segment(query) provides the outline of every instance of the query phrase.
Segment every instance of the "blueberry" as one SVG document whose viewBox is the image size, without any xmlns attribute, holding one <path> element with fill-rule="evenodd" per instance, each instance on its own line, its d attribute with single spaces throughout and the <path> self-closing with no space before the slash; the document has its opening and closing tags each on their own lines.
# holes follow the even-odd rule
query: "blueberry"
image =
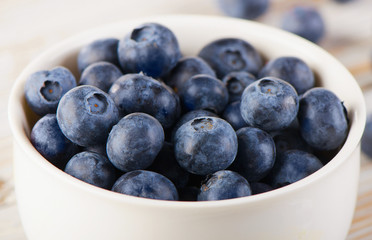
<svg viewBox="0 0 372 240">
<path fill-rule="evenodd" d="M 343 104 L 335 94 L 329 90 L 318 87 L 317 88 L 313 88 L 304 93 L 300 101 L 300 106 L 298 116 L 301 134 L 304 140 L 312 147 L 319 150 L 330 150 L 335 149 L 342 145 L 346 138 L 348 133 L 348 121 L 345 108 Z"/>
<path fill-rule="evenodd" d="M 315 43 L 318 43 L 325 34 L 325 26 L 324 21 L 318 10 L 312 7 L 304 6 L 296 6 L 291 9 L 283 15 L 282 23 L 281 27 L 285 30 L 291 32 L 300 36 L 306 39 Z"/>
<path fill-rule="evenodd" d="M 184 82 L 193 76 L 199 74 L 206 74 L 216 78 L 216 75 L 214 71 L 202 58 L 198 57 L 185 57 L 180 59 L 176 65 L 163 79 L 166 84 L 174 89 L 176 93 L 182 86 Z"/>
<path fill-rule="evenodd" d="M 81 152 L 73 156 L 68 162 L 65 168 L 66 173 L 87 183 L 106 189 L 110 189 L 113 185 L 117 178 L 116 175 L 116 170 L 112 164 L 108 160 L 105 156 L 96 153 L 85 151 L 86 152 Z"/>
<path fill-rule="evenodd" d="M 276 161 L 272 170 L 267 178 L 269 183 L 272 187 L 277 188 L 285 186 L 300 180 L 306 177 L 320 169 L 323 165 L 319 159 L 313 155 L 309 153 L 298 150 L 289 150 L 278 154 Z"/>
<path fill-rule="evenodd" d="M 210 116 L 214 117 L 218 117 L 218 115 L 214 113 L 207 110 L 200 109 L 198 110 L 194 110 L 186 113 L 182 115 L 175 125 L 173 126 L 172 131 L 172 141 L 174 140 L 174 136 L 179 127 L 183 125 L 185 123 L 195 118 L 199 117 Z"/>
<path fill-rule="evenodd" d="M 75 78 L 72 74 L 67 68 L 63 67 L 56 67 L 49 71 L 47 70 L 38 71 L 32 74 L 27 78 L 24 89 L 25 95 L 26 100 L 30 108 L 37 114 L 41 116 L 50 113 L 55 113 L 60 99 L 66 92 L 76 86 L 76 82 Z"/>
<path fill-rule="evenodd" d="M 182 167 L 191 173 L 199 175 L 206 175 L 221 170 L 226 169 L 234 161 L 237 151 L 238 146 L 236 134 L 232 126 L 222 119 L 214 117 L 200 117 L 189 121 L 184 124 L 177 130 L 174 138 L 175 156 L 181 167 Z"/>
<path fill-rule="evenodd" d="M 232 171 L 226 170 L 223 170 L 216 172 L 209 176 L 201 187 L 198 196 L 198 201 L 205 201 L 220 200 L 236 198 L 241 197 L 248 196 L 252 195 L 250 186 L 247 180 L 243 177 L 237 173 Z"/>
<path fill-rule="evenodd" d="M 102 61 L 101 62 L 97 62 L 90 65 L 86 68 L 84 70 L 81 75 L 81 77 L 79 83 L 81 85 L 90 85 L 95 86 L 99 88 L 105 92 L 108 92 L 111 86 L 117 79 L 123 75 L 119 68 L 115 65 L 111 63 Z"/>
<path fill-rule="evenodd" d="M 180 114 L 180 103 L 178 97 L 171 88 L 170 88 L 163 83 L 142 74 L 126 74 L 118 79 L 112 86 L 109 91 L 109 93 L 117 106 L 122 116 L 135 112 L 143 112 L 151 115 L 157 119 L 161 123 L 164 128 L 170 128 L 178 118 Z"/>
<path fill-rule="evenodd" d="M 57 119 L 60 127 L 65 136 L 73 142 L 81 146 L 87 147 L 105 143 L 112 126 L 118 122 L 119 118 L 118 110 L 115 105 L 115 104 L 108 94 L 93 86 L 86 85 L 82 86 L 79 86 L 72 89 L 63 96 L 57 108 Z"/>
<path fill-rule="evenodd" d="M 228 92 L 226 88 L 223 83 L 219 80 L 211 76 L 203 74 L 199 74 L 192 77 L 185 82 L 180 90 L 180 95 L 182 106 L 188 111 L 196 110 L 201 109 L 209 110 L 216 113 L 219 113 L 223 111 L 228 102 Z"/>
<path fill-rule="evenodd" d="M 135 28 L 119 42 L 118 53 L 119 61 L 124 72 L 129 73 L 137 73 L 142 72 L 147 75 L 155 78 L 164 76 L 166 74 L 177 64 L 178 60 L 182 57 L 177 39 L 173 32 L 168 28 L 162 25 L 155 23 L 145 23 Z"/>
<path fill-rule="evenodd" d="M 256 80 L 255 76 L 247 72 L 241 71 L 243 72 L 231 72 L 226 75 L 222 80 L 224 83 L 228 91 L 229 95 L 229 102 L 239 101 L 241 100 L 241 96 L 245 88 L 250 84 Z"/>
<path fill-rule="evenodd" d="M 370 158 L 372 158 L 372 114 L 370 114 L 367 118 L 366 124 L 363 135 L 361 141 L 361 150 Z"/>
<path fill-rule="evenodd" d="M 172 182 L 168 179 L 162 175 L 154 172 L 143 170 L 136 170 L 127 173 L 121 176 L 115 183 L 112 189 L 112 191 L 118 192 L 124 194 L 140 197 L 153 199 L 164 200 L 178 200 L 178 193 L 176 188 Z"/>
<path fill-rule="evenodd" d="M 115 167 L 125 172 L 147 168 L 151 165 L 162 148 L 164 141 L 164 132 L 160 123 L 153 117 L 144 113 L 132 113 L 123 118 L 112 128 L 107 141 L 107 155 Z"/>
<path fill-rule="evenodd" d="M 275 148 L 275 144 L 271 136 L 267 133 L 257 128 L 245 127 L 240 129 L 236 132 L 238 139 L 238 152 L 235 160 L 231 166 L 231 170 L 235 171 L 242 175 L 250 182 L 255 182 L 259 181 L 265 177 L 270 171 L 273 167 L 275 162 L 276 152 Z"/>
<path fill-rule="evenodd" d="M 216 72 L 217 78 L 222 79 L 226 75 L 231 72 L 236 71 L 244 71 L 252 73 L 253 75 L 257 75 L 258 72 L 262 66 L 262 58 L 254 47 L 249 43 L 244 40 L 235 38 L 222 38 L 211 42 L 202 48 L 198 55 L 200 57 L 204 59 Z"/>
<path fill-rule="evenodd" d="M 269 0 L 218 0 L 217 3 L 219 8 L 227 15 L 233 17 L 247 19 L 255 19 L 259 17 L 264 14 L 267 10 L 269 6 L 270 2 Z"/>
<path fill-rule="evenodd" d="M 334 0 L 335 2 L 342 3 L 352 2 L 354 0 Z"/>
<path fill-rule="evenodd" d="M 101 39 L 97 39 L 86 45 L 81 49 L 78 55 L 77 60 L 78 68 L 81 73 L 84 69 L 91 64 L 96 62 L 103 61 L 109 62 L 117 66 L 119 66 L 117 50 L 119 40 L 115 38 L 103 38 Z"/>
<path fill-rule="evenodd" d="M 304 141 L 300 133 L 299 129 L 295 129 L 289 128 L 284 130 L 276 132 L 273 137 L 275 144 L 277 153 L 278 152 L 283 152 L 287 150 L 295 149 L 305 151 L 311 153 L 312 153 L 312 150 L 310 146 Z"/>
<path fill-rule="evenodd" d="M 252 195 L 260 194 L 266 192 L 273 190 L 273 189 L 274 188 L 269 185 L 265 183 L 259 182 L 250 182 L 251 192 L 252 190 Z"/>
<path fill-rule="evenodd" d="M 240 129 L 240 128 L 248 126 L 248 125 L 244 120 L 241 115 L 240 106 L 240 101 L 236 101 L 227 105 L 222 115 L 222 118 L 226 120 L 227 122 L 231 124 L 232 127 L 236 130 Z"/>
<path fill-rule="evenodd" d="M 269 132 L 283 129 L 289 126 L 294 120 L 296 118 L 299 106 L 299 102 L 297 94 L 294 88 L 288 83 L 280 79 L 273 77 L 265 77 L 249 85 L 244 91 L 242 95 L 241 105 L 240 108 L 242 117 L 249 126 L 253 126 Z"/>
<path fill-rule="evenodd" d="M 78 149 L 77 146 L 67 139 L 63 134 L 58 125 L 57 120 L 55 114 L 47 114 L 37 121 L 33 128 L 32 127 L 30 138 L 31 142 L 38 152 L 50 162 L 58 168 L 63 169 L 68 160 L 76 153 Z"/>
<path fill-rule="evenodd" d="M 174 154 L 173 144 L 165 142 L 162 148 L 152 164 L 148 169 L 149 170 L 159 173 L 166 177 L 174 183 L 177 188 L 182 188 L 186 186 L 188 182 L 189 176 L 190 174 L 182 168 L 180 166 L 176 160 Z"/>
<path fill-rule="evenodd" d="M 269 61 L 260 71 L 259 76 L 261 78 L 268 76 L 276 77 L 286 81 L 290 83 L 296 90 L 299 95 L 310 89 L 314 87 L 315 82 L 313 73 L 309 66 L 302 60 L 296 57 L 279 57 Z"/>
</svg>

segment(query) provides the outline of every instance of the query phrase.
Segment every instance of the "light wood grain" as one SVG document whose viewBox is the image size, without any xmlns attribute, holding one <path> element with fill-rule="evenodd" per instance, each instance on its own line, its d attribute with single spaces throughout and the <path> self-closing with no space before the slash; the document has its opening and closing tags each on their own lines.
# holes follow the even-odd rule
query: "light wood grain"
<svg viewBox="0 0 372 240">
<path fill-rule="evenodd" d="M 89 28 L 119 20 L 149 15 L 182 13 L 195 14 L 222 15 L 213 0 L 161 0 L 155 1 L 147 0 L 105 1 L 93 0 L 89 1 L 77 0 L 0 0 L 0 78 L 2 86 L 0 90 L 0 159 L 0 240 L 26 240 L 21 224 L 16 205 L 14 194 L 12 174 L 12 139 L 7 117 L 7 106 L 9 91 L 14 81 L 23 68 L 37 55 L 59 41 Z M 325 20 L 327 28 L 327 34 L 320 45 L 341 61 L 355 77 L 365 93 L 368 111 L 372 113 L 372 72 L 371 68 L 372 32 L 372 0 L 357 0 L 347 4 L 338 4 L 331 0 L 273 0 L 269 12 L 257 20 L 273 26 L 279 26 L 280 18 L 285 11 L 295 4 L 308 4 L 318 7 Z M 354 218 L 347 240 L 365 240 L 372 239 L 372 161 L 362 154 L 362 159 L 358 199 Z"/>
</svg>

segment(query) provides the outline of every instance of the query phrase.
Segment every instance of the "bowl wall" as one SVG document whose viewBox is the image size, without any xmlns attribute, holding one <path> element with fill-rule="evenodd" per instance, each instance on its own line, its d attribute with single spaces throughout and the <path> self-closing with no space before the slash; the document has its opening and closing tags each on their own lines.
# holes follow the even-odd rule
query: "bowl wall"
<svg viewBox="0 0 372 240">
<path fill-rule="evenodd" d="M 222 17 L 192 16 L 162 16 L 138 19 L 120 22 L 98 28 L 69 39 L 57 45 L 37 58 L 21 73 L 12 91 L 9 103 L 9 117 L 14 139 L 14 163 L 16 195 L 20 214 L 27 235 L 30 240 L 79 240 L 83 239 L 96 240 L 108 239 L 112 240 L 127 239 L 133 240 L 154 239 L 171 240 L 202 239 L 232 239 L 236 240 L 251 239 L 314 239 L 337 240 L 345 238 L 351 223 L 356 201 L 359 171 L 360 151 L 359 143 L 365 124 L 365 108 L 362 93 L 352 75 L 332 56 L 317 46 L 294 35 L 258 23 Z M 24 83 L 28 75 L 36 71 L 62 65 L 72 70 L 77 78 L 76 57 L 80 48 L 93 40 L 104 37 L 114 37 L 121 38 L 135 26 L 149 21 L 161 23 L 170 28 L 177 36 L 182 50 L 185 55 L 195 56 L 203 46 L 213 40 L 223 37 L 237 37 L 247 40 L 267 59 L 282 56 L 299 56 L 315 71 L 319 85 L 332 90 L 345 104 L 351 124 L 348 138 L 343 147 L 333 160 L 321 169 L 307 178 L 285 187 L 266 193 L 237 199 L 209 202 L 175 202 L 144 199 L 123 195 L 98 188 L 82 182 L 60 171 L 43 159 L 31 144 L 28 138 L 31 127 L 38 118 L 27 108 L 23 94 Z"/>
</svg>

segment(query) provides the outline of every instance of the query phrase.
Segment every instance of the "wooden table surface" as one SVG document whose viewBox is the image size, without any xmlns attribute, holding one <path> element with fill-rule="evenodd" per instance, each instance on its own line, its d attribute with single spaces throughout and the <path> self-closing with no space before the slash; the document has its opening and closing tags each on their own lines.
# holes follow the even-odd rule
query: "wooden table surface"
<svg viewBox="0 0 372 240">
<path fill-rule="evenodd" d="M 214 0 L 129 0 L 121 1 L 107 0 L 103 1 L 95 0 L 86 1 L 80 0 L 0 0 L 0 81 L 2 85 L 0 89 L 0 212 L 0 240 L 26 240 L 18 214 L 12 177 L 12 139 L 7 116 L 7 107 L 9 92 L 15 79 L 25 66 L 35 57 L 59 41 L 90 28 L 114 21 L 143 16 L 163 14 L 193 14 L 222 15 L 216 5 Z M 272 0 L 272 4 L 268 12 L 256 21 L 277 26 L 282 14 L 294 4 L 306 4 L 318 7 L 326 23 L 327 33 L 320 45 L 337 58 L 350 70 L 360 85 L 367 101 L 367 111 L 372 112 L 372 82 L 372 0 L 356 0 L 346 4 L 338 4 L 331 0 Z M 359 194 L 354 218 L 347 240 L 372 239 L 372 161 L 362 154 L 361 171 L 359 185 Z"/>
</svg>

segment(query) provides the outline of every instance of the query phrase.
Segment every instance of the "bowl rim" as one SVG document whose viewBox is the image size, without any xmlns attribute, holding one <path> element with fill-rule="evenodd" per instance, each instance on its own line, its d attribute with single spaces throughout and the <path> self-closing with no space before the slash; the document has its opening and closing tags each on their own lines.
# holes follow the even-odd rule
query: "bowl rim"
<svg viewBox="0 0 372 240">
<path fill-rule="evenodd" d="M 90 29 L 61 41 L 50 48 L 43 52 L 29 63 L 22 71 L 13 85 L 10 93 L 8 105 L 8 118 L 13 136 L 14 144 L 18 144 L 28 155 L 31 161 L 50 174 L 52 174 L 60 180 L 98 197 L 109 199 L 119 202 L 137 205 L 144 205 L 156 207 L 181 208 L 200 208 L 207 209 L 260 203 L 266 200 L 271 200 L 297 191 L 315 181 L 319 181 L 342 165 L 358 146 L 363 132 L 366 120 L 366 108 L 362 92 L 357 82 L 348 70 L 334 57 L 319 46 L 293 34 L 265 24 L 257 22 L 223 16 L 216 16 L 189 14 L 168 14 L 166 15 L 157 15 L 123 20 L 107 24 Z M 26 134 L 24 127 L 24 121 L 22 120 L 23 112 L 21 101 L 24 87 L 24 83 L 28 72 L 45 59 L 63 47 L 73 45 L 76 41 L 95 34 L 101 30 L 114 28 L 122 24 L 150 22 L 179 21 L 188 21 L 192 19 L 200 21 L 228 24 L 236 24 L 241 26 L 259 28 L 265 31 L 268 31 L 284 37 L 297 44 L 305 45 L 317 54 L 320 54 L 331 60 L 341 68 L 354 86 L 358 94 L 358 100 L 359 106 L 349 130 L 349 134 L 343 146 L 333 159 L 323 167 L 314 173 L 307 177 L 284 187 L 260 194 L 232 199 L 213 201 L 169 201 L 149 199 L 126 195 L 118 193 L 91 185 L 75 178 L 65 173 L 54 166 L 41 156 L 33 146 Z"/>
</svg>

